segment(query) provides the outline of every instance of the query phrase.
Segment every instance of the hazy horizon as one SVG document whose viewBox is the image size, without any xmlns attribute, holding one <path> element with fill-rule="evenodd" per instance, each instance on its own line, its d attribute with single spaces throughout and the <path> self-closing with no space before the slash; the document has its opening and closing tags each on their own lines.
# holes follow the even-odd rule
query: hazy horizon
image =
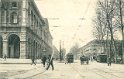
<svg viewBox="0 0 124 79">
<path fill-rule="evenodd" d="M 53 38 L 53 45 L 55 45 L 59 50 L 59 44 L 60 40 L 64 41 L 64 46 L 68 52 L 71 47 L 76 43 L 78 43 L 80 47 L 84 45 L 90 41 L 94 39 L 92 35 L 93 26 L 92 24 L 92 20 L 95 14 L 96 0 L 51 0 L 37 0 L 35 1 L 38 7 L 41 14 L 44 18 L 48 18 L 50 30 L 51 33 Z"/>
</svg>

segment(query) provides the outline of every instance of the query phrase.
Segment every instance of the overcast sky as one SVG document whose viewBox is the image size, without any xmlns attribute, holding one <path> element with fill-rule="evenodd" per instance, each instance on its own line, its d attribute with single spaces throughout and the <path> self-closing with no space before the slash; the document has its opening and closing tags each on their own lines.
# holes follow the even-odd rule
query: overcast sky
<svg viewBox="0 0 124 79">
<path fill-rule="evenodd" d="M 88 42 L 92 40 L 93 40 L 92 31 L 92 20 L 95 14 L 96 0 L 35 0 L 36 3 L 41 13 L 41 14 L 44 18 L 48 18 L 49 23 L 50 31 L 53 37 L 53 43 L 58 49 L 59 47 L 59 42 L 60 40 L 64 41 L 64 46 L 68 52 L 71 47 L 76 43 L 79 43 L 79 46 L 83 46 L 84 45 Z M 82 19 L 83 18 L 85 19 Z"/>
</svg>

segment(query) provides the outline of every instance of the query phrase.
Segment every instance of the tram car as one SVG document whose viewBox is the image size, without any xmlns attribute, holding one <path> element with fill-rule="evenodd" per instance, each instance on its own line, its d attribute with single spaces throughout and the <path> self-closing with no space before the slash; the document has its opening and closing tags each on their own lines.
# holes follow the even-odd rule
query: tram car
<svg viewBox="0 0 124 79">
<path fill-rule="evenodd" d="M 97 62 L 103 63 L 107 63 L 107 55 L 105 54 L 99 54 L 97 57 Z"/>
<path fill-rule="evenodd" d="M 71 53 L 69 53 L 66 55 L 67 59 L 67 63 L 73 63 L 74 61 L 74 55 Z"/>
</svg>

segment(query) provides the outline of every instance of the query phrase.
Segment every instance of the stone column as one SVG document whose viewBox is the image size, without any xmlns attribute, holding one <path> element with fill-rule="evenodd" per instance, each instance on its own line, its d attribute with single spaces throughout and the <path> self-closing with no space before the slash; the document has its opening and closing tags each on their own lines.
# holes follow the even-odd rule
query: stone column
<svg viewBox="0 0 124 79">
<path fill-rule="evenodd" d="M 27 49 L 26 48 L 27 46 L 26 42 L 27 44 L 26 37 L 26 33 L 24 32 L 22 33 L 20 33 L 20 57 L 21 59 L 25 59 L 26 57 Z"/>
<path fill-rule="evenodd" d="M 20 41 L 20 58 L 22 59 L 26 59 L 26 41 Z"/>
<path fill-rule="evenodd" d="M 1 15 L 1 10 L 2 12 L 1 7 L 1 0 L 0 1 L 0 18 L 1 18 L 2 18 Z M 1 20 L 1 19 L 0 19 L 0 23 L 2 23 Z"/>
<path fill-rule="evenodd" d="M 3 39 L 3 57 L 6 55 L 8 58 L 8 44 L 7 35 L 9 34 L 5 33 L 2 35 Z"/>
<path fill-rule="evenodd" d="M 3 57 L 6 55 L 8 58 L 8 41 L 7 40 L 3 40 Z"/>
<path fill-rule="evenodd" d="M 22 26 L 26 26 L 28 19 L 27 20 L 28 15 L 26 14 L 28 14 L 26 10 L 27 10 L 28 4 L 27 0 L 22 0 Z"/>
</svg>

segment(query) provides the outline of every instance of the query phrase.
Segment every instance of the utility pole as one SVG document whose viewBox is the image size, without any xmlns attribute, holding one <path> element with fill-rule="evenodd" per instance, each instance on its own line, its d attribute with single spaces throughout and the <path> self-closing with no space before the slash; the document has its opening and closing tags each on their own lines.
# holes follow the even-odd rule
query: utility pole
<svg viewBox="0 0 124 79">
<path fill-rule="evenodd" d="M 65 51 L 64 46 L 64 40 L 63 42 L 62 53 L 62 61 L 64 59 L 64 55 Z"/>
<path fill-rule="evenodd" d="M 59 52 L 60 56 L 60 63 L 62 61 L 61 52 L 61 39 L 60 41 L 60 54 Z"/>
</svg>

